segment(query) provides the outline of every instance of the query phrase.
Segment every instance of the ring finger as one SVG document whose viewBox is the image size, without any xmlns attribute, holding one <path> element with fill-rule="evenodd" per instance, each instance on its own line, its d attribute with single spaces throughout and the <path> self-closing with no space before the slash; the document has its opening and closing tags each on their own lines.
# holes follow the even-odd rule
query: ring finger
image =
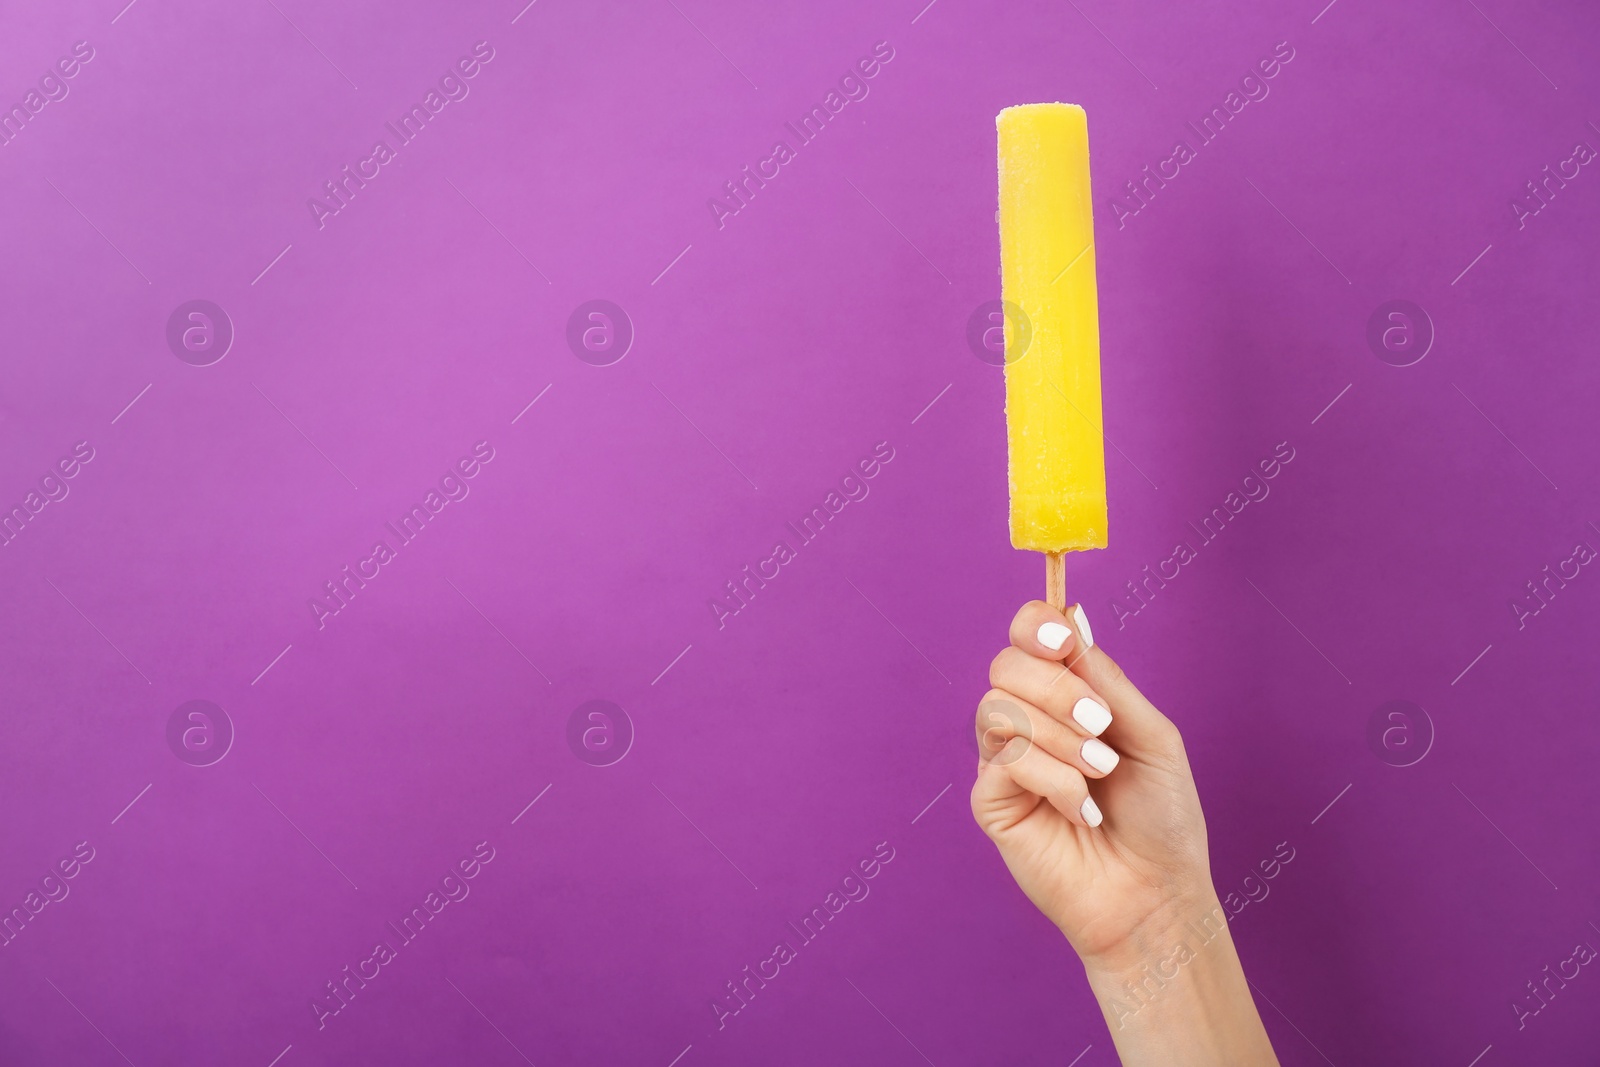
<svg viewBox="0 0 1600 1067">
<path fill-rule="evenodd" d="M 986 762 L 997 758 L 1001 752 L 1016 753 L 1016 748 L 1005 749 L 1012 738 L 1020 738 L 1090 778 L 1103 778 L 1115 769 L 1120 759 L 1118 754 L 1102 741 L 1069 728 L 1036 706 L 1003 690 L 992 689 L 979 705 L 975 727 L 981 758 Z"/>
</svg>

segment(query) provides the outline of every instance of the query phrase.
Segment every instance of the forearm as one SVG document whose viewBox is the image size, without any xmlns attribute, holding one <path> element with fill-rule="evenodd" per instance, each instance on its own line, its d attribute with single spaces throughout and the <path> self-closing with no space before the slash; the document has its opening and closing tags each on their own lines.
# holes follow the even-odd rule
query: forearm
<svg viewBox="0 0 1600 1067">
<path fill-rule="evenodd" d="M 1138 932 L 1123 949 L 1104 958 L 1085 959 L 1087 977 L 1099 1003 L 1124 1067 L 1278 1067 L 1276 1058 L 1257 1011 L 1219 902 L 1214 895 L 1175 907 L 1160 922 Z"/>
</svg>

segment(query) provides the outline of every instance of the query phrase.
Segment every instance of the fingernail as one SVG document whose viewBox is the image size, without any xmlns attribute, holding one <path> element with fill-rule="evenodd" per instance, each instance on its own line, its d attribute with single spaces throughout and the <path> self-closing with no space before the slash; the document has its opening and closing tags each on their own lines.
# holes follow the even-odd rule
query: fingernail
<svg viewBox="0 0 1600 1067">
<path fill-rule="evenodd" d="M 1091 796 L 1086 797 L 1080 809 L 1082 816 L 1089 827 L 1094 828 L 1100 826 L 1103 821 L 1103 815 Z"/>
<path fill-rule="evenodd" d="M 1103 742 L 1095 738 L 1085 740 L 1081 748 L 1081 755 L 1085 762 L 1095 769 L 1103 774 L 1109 774 L 1118 764 L 1120 757 L 1115 751 Z"/>
<path fill-rule="evenodd" d="M 1082 641 L 1085 648 L 1092 647 L 1094 643 L 1091 628 L 1080 604 L 1073 607 L 1073 620 L 1078 634 Z"/>
<path fill-rule="evenodd" d="M 1052 621 L 1044 624 L 1040 627 L 1037 636 L 1041 644 L 1053 651 L 1059 651 L 1071 635 L 1071 631 L 1066 625 Z"/>
<path fill-rule="evenodd" d="M 1112 719 L 1111 713 L 1104 707 L 1089 697 L 1083 697 L 1073 706 L 1072 717 L 1085 731 L 1096 737 L 1110 725 Z"/>
</svg>

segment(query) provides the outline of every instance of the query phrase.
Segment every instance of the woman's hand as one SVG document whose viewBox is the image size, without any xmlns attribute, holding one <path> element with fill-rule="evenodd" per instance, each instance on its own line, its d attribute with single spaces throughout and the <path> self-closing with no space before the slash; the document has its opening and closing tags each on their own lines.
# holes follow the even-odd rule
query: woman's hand
<svg viewBox="0 0 1600 1067">
<path fill-rule="evenodd" d="M 991 662 L 990 689 L 977 709 L 979 772 L 971 797 L 975 819 L 996 844 L 1019 885 L 1088 961 L 1126 955 L 1139 933 L 1166 926 L 1176 903 L 1203 902 L 1212 895 L 1204 820 L 1181 738 L 1175 726 L 1143 697 L 1111 659 L 1095 645 L 1081 606 L 1069 618 L 1039 600 L 1025 604 L 1011 624 L 1009 645 Z"/>
<path fill-rule="evenodd" d="M 1038 908 L 1060 928 L 1080 956 L 1126 1064 L 1276 1064 L 1244 980 L 1210 876 L 1204 817 L 1179 731 L 1137 689 L 1094 640 L 1081 606 L 1066 615 L 1038 600 L 1024 605 L 1010 625 L 1010 644 L 990 664 L 990 689 L 977 709 L 978 773 L 970 798 L 975 819 L 996 845 L 1018 884 Z"/>
</svg>

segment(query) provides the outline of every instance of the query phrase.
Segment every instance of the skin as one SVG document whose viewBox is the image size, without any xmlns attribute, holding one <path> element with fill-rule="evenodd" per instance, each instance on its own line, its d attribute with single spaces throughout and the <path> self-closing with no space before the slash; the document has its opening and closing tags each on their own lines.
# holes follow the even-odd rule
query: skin
<svg viewBox="0 0 1600 1067">
<path fill-rule="evenodd" d="M 1203 813 L 1179 730 L 1143 696 L 1100 646 L 1085 647 L 1068 616 L 1038 600 L 1024 605 L 1010 625 L 1010 643 L 990 664 L 990 690 L 979 705 L 976 726 L 980 762 L 970 801 L 975 819 L 997 847 L 1021 890 L 1056 924 L 1079 955 L 1124 1065 L 1128 1067 L 1276 1067 L 1278 1061 L 1259 1018 L 1212 881 Z M 1097 769 L 1082 755 L 1091 734 L 1072 717 L 1073 706 L 1086 697 L 1110 711 L 1112 721 L 1099 736 L 1120 758 L 1109 772 Z M 1075 629 L 1058 651 L 1041 644 L 1040 628 L 1049 622 Z M 1082 806 L 1090 796 L 1104 820 L 1093 827 Z"/>
</svg>

